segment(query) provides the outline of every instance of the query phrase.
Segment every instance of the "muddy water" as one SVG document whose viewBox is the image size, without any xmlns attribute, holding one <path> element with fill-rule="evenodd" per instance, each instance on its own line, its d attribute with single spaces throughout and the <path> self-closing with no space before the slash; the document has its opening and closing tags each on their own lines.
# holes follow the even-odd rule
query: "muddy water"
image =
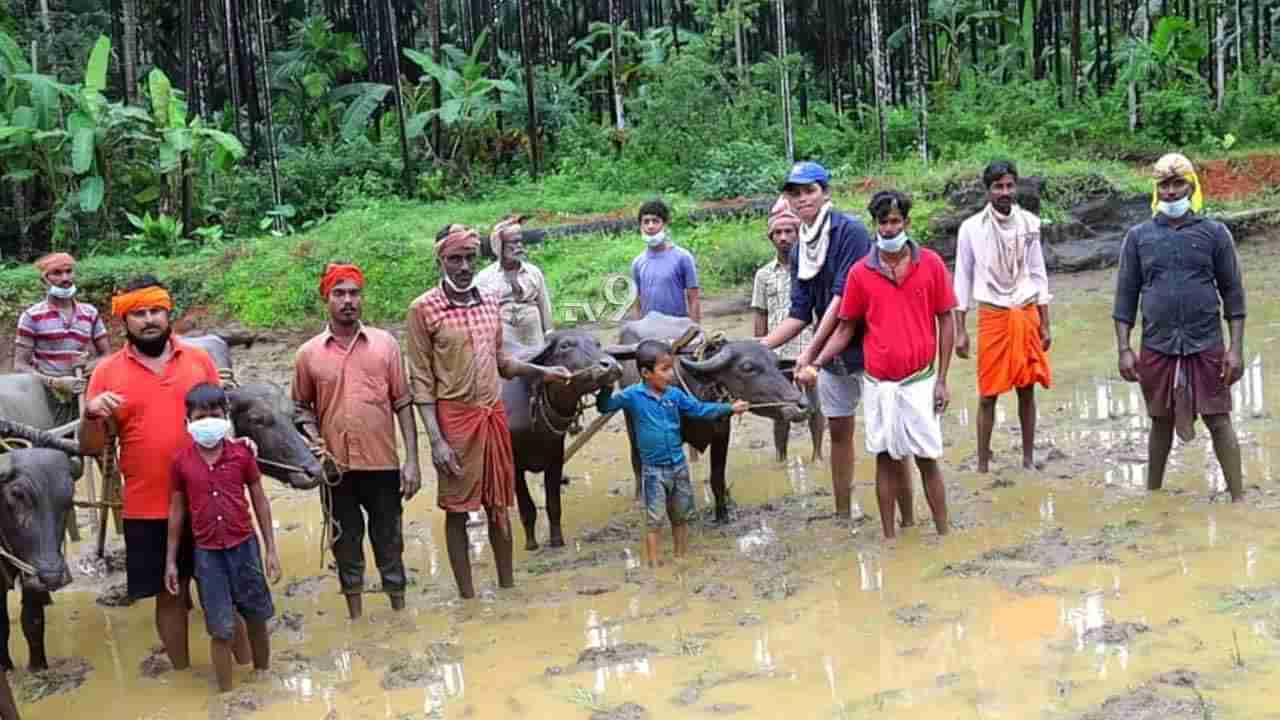
<svg viewBox="0 0 1280 720">
<path fill-rule="evenodd" d="M 49 654 L 74 676 L 75 662 L 88 662 L 82 684 L 14 675 L 26 718 L 61 718 L 83 713 L 118 718 L 306 718 L 711 717 L 1062 717 L 1259 718 L 1275 712 L 1273 692 L 1280 640 L 1280 543 L 1273 531 L 1280 508 L 1277 362 L 1276 257 L 1245 249 L 1250 296 L 1248 372 L 1234 391 L 1249 490 L 1248 506 L 1230 507 L 1202 426 L 1196 440 L 1176 449 L 1164 493 L 1145 492 L 1145 421 L 1137 389 L 1116 378 L 1106 273 L 1060 279 L 1055 320 L 1055 388 L 1040 401 L 1039 472 L 1020 471 L 1015 404 L 1001 402 L 993 475 L 973 474 L 973 364 L 960 360 L 952 372 L 955 401 L 945 420 L 949 500 L 956 530 L 943 541 L 934 534 L 919 490 L 915 510 L 921 522 L 890 548 L 880 543 L 869 462 L 856 467 L 857 496 L 869 516 L 844 527 L 831 521 L 827 467 L 808 464 L 809 439 L 797 434 L 786 466 L 774 462 L 769 423 L 751 418 L 736 426 L 729 471 L 738 511 L 727 528 L 697 525 L 688 562 L 648 572 L 638 566 L 640 528 L 619 423 L 597 437 L 568 469 L 565 526 L 569 548 L 517 553 L 518 589 L 498 591 L 481 524 L 472 529 L 481 599 L 456 601 L 431 481 L 406 512 L 407 560 L 413 578 L 407 613 L 392 615 L 381 596 L 368 596 L 366 619 L 347 622 L 334 576 L 321 567 L 316 496 L 271 487 L 286 578 L 274 591 L 279 616 L 269 677 L 238 671 L 236 693 L 216 696 L 199 612 L 192 613 L 193 670 L 174 674 L 152 656 L 156 644 L 149 606 L 104 607 L 95 600 L 124 577 L 86 562 L 49 610 Z M 265 346 L 240 359 L 242 376 L 281 375 L 290 356 L 284 346 Z M 749 332 L 749 318 L 732 316 L 709 323 L 734 335 Z M 27 654 L 15 621 L 11 646 L 19 664 Z M 68 548 L 72 558 L 87 557 L 89 542 Z"/>
</svg>

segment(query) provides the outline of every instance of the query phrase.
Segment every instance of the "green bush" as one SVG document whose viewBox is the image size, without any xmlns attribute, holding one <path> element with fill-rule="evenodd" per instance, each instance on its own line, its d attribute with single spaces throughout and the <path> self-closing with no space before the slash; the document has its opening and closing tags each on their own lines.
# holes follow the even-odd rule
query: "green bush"
<svg viewBox="0 0 1280 720">
<path fill-rule="evenodd" d="M 705 153 L 692 174 L 692 194 L 697 198 L 718 199 L 767 193 L 775 190 L 780 178 L 784 176 L 787 168 L 785 161 L 772 146 L 756 141 L 732 141 L 723 146 L 714 148 Z"/>
</svg>

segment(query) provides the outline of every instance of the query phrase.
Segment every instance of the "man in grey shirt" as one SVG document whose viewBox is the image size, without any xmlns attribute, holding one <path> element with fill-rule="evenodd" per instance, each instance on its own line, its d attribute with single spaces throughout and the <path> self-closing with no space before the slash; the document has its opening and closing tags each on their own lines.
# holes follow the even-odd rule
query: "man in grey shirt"
<svg viewBox="0 0 1280 720">
<path fill-rule="evenodd" d="M 652 200 L 642 205 L 638 214 L 641 232 L 647 247 L 632 262 L 632 277 L 637 294 L 634 317 L 639 318 L 654 311 L 677 317 L 687 317 L 695 323 L 701 323 L 700 289 L 694 258 L 688 251 L 674 244 L 667 229 L 670 219 L 670 208 L 662 200 Z"/>
<path fill-rule="evenodd" d="M 1239 443 L 1231 421 L 1232 400 L 1230 388 L 1243 374 L 1243 341 L 1246 310 L 1245 293 L 1232 235 L 1223 224 L 1200 216 L 1201 196 L 1199 181 L 1189 160 L 1178 153 L 1163 156 L 1154 166 L 1154 218 L 1131 229 L 1122 245 L 1113 311 L 1119 354 L 1119 371 L 1124 380 L 1140 383 L 1152 422 L 1149 440 L 1148 489 L 1161 488 L 1175 428 L 1184 443 L 1194 438 L 1194 419 L 1201 416 L 1209 432 L 1233 502 L 1244 499 Z M 1140 303 L 1143 323 L 1141 354 L 1136 356 L 1129 343 Z M 1230 347 L 1224 347 L 1221 320 L 1226 318 L 1230 335 Z"/>
</svg>

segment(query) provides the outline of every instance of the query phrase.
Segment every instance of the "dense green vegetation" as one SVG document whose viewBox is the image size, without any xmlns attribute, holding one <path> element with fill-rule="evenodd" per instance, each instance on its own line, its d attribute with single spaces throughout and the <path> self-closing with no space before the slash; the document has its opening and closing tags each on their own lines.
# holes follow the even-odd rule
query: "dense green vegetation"
<svg viewBox="0 0 1280 720">
<path fill-rule="evenodd" d="M 429 239 L 446 220 L 486 228 L 508 211 L 529 212 L 539 227 L 606 214 L 628 218 L 642 199 L 662 194 L 682 213 L 701 201 L 771 193 L 792 155 L 824 161 L 838 180 L 837 201 L 858 210 L 865 176 L 917 193 L 917 235 L 925 235 L 944 183 L 998 156 L 1016 157 L 1027 171 L 1066 177 L 1101 172 L 1121 188 L 1142 189 L 1138 164 L 1176 147 L 1200 159 L 1280 144 L 1280 8 L 1273 3 L 1209 3 L 1192 0 L 820 0 L 670 0 L 654 2 L 523 0 L 497 4 L 398 0 L 111 0 L 0 1 L 0 258 L 20 264 L 49 249 L 67 249 L 84 257 L 81 286 L 101 299 L 127 273 L 155 268 L 177 285 L 183 303 L 213 304 L 253 325 L 290 325 L 315 315 L 314 278 L 325 262 L 341 256 L 364 264 L 376 286 L 370 317 L 391 321 L 435 277 Z M 559 239 L 535 250 L 559 304 L 600 298 L 604 275 L 625 270 L 640 244 L 626 235 Z M 769 253 L 759 220 L 675 226 L 678 241 L 697 252 L 705 285 L 712 290 L 743 282 Z M 10 312 L 40 292 L 28 266 L 0 270 L 0 311 Z M 1051 222 L 1062 205 L 1051 197 L 1044 214 Z"/>
</svg>

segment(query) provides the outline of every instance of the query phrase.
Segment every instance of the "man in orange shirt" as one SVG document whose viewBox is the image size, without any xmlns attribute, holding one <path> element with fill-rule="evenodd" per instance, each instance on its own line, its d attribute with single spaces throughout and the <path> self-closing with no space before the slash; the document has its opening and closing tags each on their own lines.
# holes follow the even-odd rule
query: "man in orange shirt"
<svg viewBox="0 0 1280 720">
<path fill-rule="evenodd" d="M 189 667 L 187 614 L 190 607 L 190 581 L 193 571 L 193 541 L 189 527 L 178 554 L 180 591 L 176 596 L 165 591 L 164 580 L 167 545 L 167 524 L 172 458 L 192 442 L 186 428 L 185 397 L 189 390 L 200 383 L 220 384 L 218 372 L 208 353 L 171 337 L 170 314 L 173 306 L 168 291 L 152 275 L 144 275 L 127 284 L 125 293 L 112 298 L 112 314 L 123 320 L 128 344 L 99 363 L 90 380 L 80 439 L 82 452 L 97 454 L 104 448 L 108 422 L 114 425 L 119 438 L 120 468 L 123 478 L 123 510 L 128 592 L 132 599 L 155 597 L 155 627 L 175 670 Z"/>
<path fill-rule="evenodd" d="M 365 563 L 362 546 L 367 522 L 370 541 L 385 592 L 394 611 L 405 608 L 406 575 L 403 560 L 402 501 L 412 498 L 420 487 L 416 424 L 399 344 L 392 334 L 363 324 L 360 319 L 364 276 L 358 267 L 349 264 L 330 263 L 318 288 L 327 305 L 330 317 L 327 330 L 307 341 L 297 352 L 292 393 L 304 432 L 311 439 L 321 438 L 341 473 L 340 483 L 332 488 L 330 513 L 336 525 L 332 549 L 338 568 L 339 580 L 352 620 L 361 616 Z M 405 450 L 405 462 L 401 468 L 395 437 L 397 419 Z"/>
</svg>

